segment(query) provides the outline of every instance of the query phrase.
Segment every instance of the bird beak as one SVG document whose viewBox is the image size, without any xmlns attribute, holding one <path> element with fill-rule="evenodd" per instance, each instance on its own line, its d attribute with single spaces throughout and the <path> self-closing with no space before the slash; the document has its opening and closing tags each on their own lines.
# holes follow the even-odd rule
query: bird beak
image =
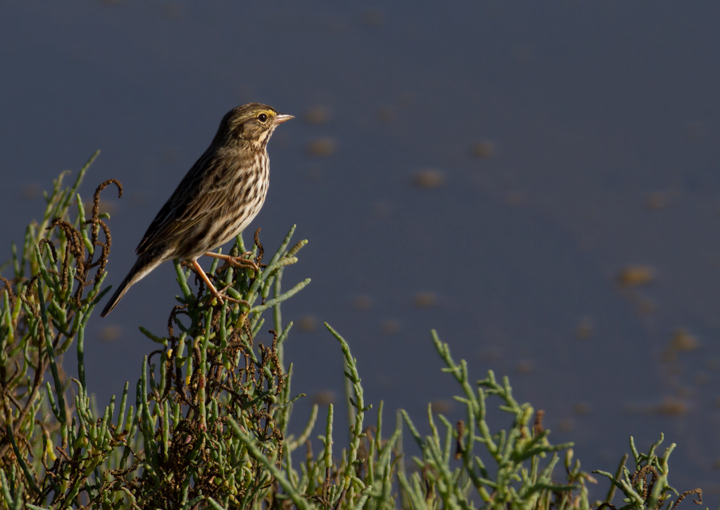
<svg viewBox="0 0 720 510">
<path fill-rule="evenodd" d="M 274 123 L 276 126 L 294 118 L 294 116 L 285 114 L 279 114 L 275 119 Z"/>
</svg>

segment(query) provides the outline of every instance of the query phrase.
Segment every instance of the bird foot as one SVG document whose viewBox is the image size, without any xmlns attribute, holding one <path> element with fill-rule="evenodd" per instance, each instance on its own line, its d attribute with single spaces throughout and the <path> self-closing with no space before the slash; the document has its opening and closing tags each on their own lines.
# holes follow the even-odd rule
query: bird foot
<svg viewBox="0 0 720 510">
<path fill-rule="evenodd" d="M 222 305 L 226 301 L 233 303 L 246 305 L 250 308 L 250 304 L 246 301 L 241 299 L 237 299 L 227 295 L 225 292 L 232 284 L 227 285 L 219 292 L 212 283 L 207 275 L 195 259 L 192 263 L 192 267 L 205 283 L 212 297 L 218 300 L 218 303 Z"/>
<path fill-rule="evenodd" d="M 245 258 L 252 255 L 252 252 L 248 251 L 237 257 L 228 255 L 221 254 L 210 252 L 204 254 L 224 261 L 228 264 L 233 267 L 244 268 L 249 268 L 253 269 L 257 273 L 259 273 L 259 267 L 257 263 L 250 258 Z"/>
<path fill-rule="evenodd" d="M 249 309 L 250 304 L 245 300 L 234 298 L 230 296 L 226 293 L 227 289 L 232 285 L 228 283 L 225 287 L 218 291 L 214 286 L 209 286 L 208 289 L 212 298 L 217 299 L 219 304 L 222 305 L 226 301 L 237 304 L 246 305 Z"/>
</svg>

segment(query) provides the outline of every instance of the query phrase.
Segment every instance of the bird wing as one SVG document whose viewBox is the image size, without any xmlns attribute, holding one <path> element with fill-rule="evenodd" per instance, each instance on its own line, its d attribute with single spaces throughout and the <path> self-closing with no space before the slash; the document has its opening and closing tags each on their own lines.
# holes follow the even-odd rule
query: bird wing
<svg viewBox="0 0 720 510">
<path fill-rule="evenodd" d="M 150 250 L 173 245 L 173 241 L 186 236 L 195 230 L 198 225 L 206 225 L 226 216 L 230 207 L 229 196 L 230 177 L 238 175 L 234 168 L 228 166 L 228 155 L 216 151 L 212 144 L 187 173 L 171 196 L 158 213 L 148 228 L 135 252 L 140 255 Z M 231 158 L 232 162 L 237 164 L 237 160 Z"/>
<path fill-rule="evenodd" d="M 183 237 L 193 230 L 197 225 L 217 217 L 222 214 L 223 206 L 227 205 L 227 189 L 219 186 L 214 188 L 201 191 L 186 204 L 182 204 L 182 200 L 175 200 L 175 194 L 169 199 L 148 228 L 136 251 L 138 255 L 167 244 L 173 245 L 172 241 Z"/>
</svg>

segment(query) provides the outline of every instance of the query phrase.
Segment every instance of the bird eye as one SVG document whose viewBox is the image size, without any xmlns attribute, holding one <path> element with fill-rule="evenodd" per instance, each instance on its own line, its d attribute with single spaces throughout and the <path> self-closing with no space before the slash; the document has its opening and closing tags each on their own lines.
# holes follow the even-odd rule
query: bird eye
<svg viewBox="0 0 720 510">
<path fill-rule="evenodd" d="M 265 122 L 267 119 L 268 118 L 266 114 L 262 113 L 257 117 L 260 122 Z"/>
</svg>

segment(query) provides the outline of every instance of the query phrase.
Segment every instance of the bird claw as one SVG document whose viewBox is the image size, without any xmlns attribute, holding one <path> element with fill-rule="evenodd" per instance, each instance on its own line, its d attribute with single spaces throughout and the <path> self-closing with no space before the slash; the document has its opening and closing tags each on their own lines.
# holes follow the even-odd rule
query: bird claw
<svg viewBox="0 0 720 510">
<path fill-rule="evenodd" d="M 249 309 L 250 305 L 249 302 L 245 300 L 237 298 L 234 298 L 226 294 L 227 289 L 231 287 L 232 284 L 227 284 L 224 288 L 218 291 L 216 297 L 220 299 L 220 300 L 224 299 L 232 303 L 241 304 L 246 305 Z"/>
<path fill-rule="evenodd" d="M 230 297 L 226 292 L 229 287 L 231 287 L 230 283 L 220 290 L 213 288 L 208 289 L 211 297 L 218 300 L 218 304 L 222 305 L 226 301 L 237 304 L 246 305 L 249 309 L 250 305 L 246 300 Z"/>
<path fill-rule="evenodd" d="M 230 256 L 225 260 L 235 267 L 244 268 L 250 268 L 259 273 L 259 266 L 255 261 L 250 258 L 245 258 L 253 255 L 248 251 L 237 257 Z"/>
<path fill-rule="evenodd" d="M 234 298 L 226 294 L 218 292 L 217 294 L 210 292 L 209 296 L 211 303 L 213 300 L 217 300 L 219 305 L 223 305 L 225 301 L 236 304 L 244 305 L 250 307 L 249 302 L 241 299 Z"/>
<path fill-rule="evenodd" d="M 250 258 L 245 257 L 252 257 L 252 252 L 248 251 L 239 256 L 233 256 L 208 252 L 206 255 L 225 261 L 226 265 L 239 268 L 248 268 L 253 269 L 257 273 L 259 273 L 260 269 L 257 263 Z"/>
<path fill-rule="evenodd" d="M 208 291 L 211 297 L 218 300 L 218 302 L 221 306 L 226 301 L 233 303 L 246 305 L 249 309 L 250 305 L 247 301 L 229 296 L 224 292 L 232 285 L 228 283 L 220 292 L 216 289 L 207 275 L 198 264 L 197 260 L 193 260 L 191 264 L 193 268 L 205 283 Z"/>
</svg>

